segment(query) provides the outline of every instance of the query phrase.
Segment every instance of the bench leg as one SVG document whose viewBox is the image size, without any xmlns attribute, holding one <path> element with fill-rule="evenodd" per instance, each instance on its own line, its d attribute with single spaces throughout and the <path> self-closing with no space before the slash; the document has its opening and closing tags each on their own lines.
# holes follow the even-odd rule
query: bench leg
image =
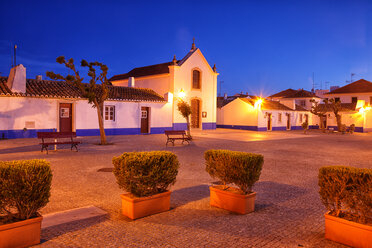
<svg viewBox="0 0 372 248">
<path fill-rule="evenodd" d="M 41 152 L 43 152 L 44 148 L 46 151 L 48 155 L 48 145 L 46 145 L 42 144 Z"/>
<path fill-rule="evenodd" d="M 77 144 L 71 144 L 71 151 L 74 146 L 75 148 L 78 153 L 78 149 Z"/>
</svg>

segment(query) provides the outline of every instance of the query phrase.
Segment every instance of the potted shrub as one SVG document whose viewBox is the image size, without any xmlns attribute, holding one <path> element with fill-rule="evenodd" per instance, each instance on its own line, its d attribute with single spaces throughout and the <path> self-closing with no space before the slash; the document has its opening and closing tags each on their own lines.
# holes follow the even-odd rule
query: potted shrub
<svg viewBox="0 0 372 248">
<path fill-rule="evenodd" d="M 52 174 L 50 166 L 48 162 L 44 160 L 23 160 L 19 161 L 12 161 L 6 162 L 0 161 L 0 247 L 26 247 L 40 243 L 41 224 L 42 216 L 37 212 L 49 202 Z"/>
<path fill-rule="evenodd" d="M 170 192 L 168 188 L 175 183 L 179 165 L 177 157 L 174 153 L 166 151 L 153 151 L 149 152 L 128 152 L 124 153 L 120 156 L 113 158 L 114 169 L 113 172 L 117 180 L 118 186 L 129 193 L 121 194 L 122 204 L 122 214 L 132 219 L 135 219 L 166 211 L 170 209 Z"/>
<path fill-rule="evenodd" d="M 210 186 L 210 205 L 241 214 L 245 214 L 254 211 L 254 206 L 256 193 L 252 191 L 252 187 L 257 180 L 259 179 L 264 160 L 263 156 L 259 154 L 225 150 L 207 150 L 204 155 L 206 162 L 206 171 L 214 178 L 219 179 L 222 183 L 222 185 Z M 238 187 L 227 186 L 228 184 L 233 184 Z"/>
<path fill-rule="evenodd" d="M 325 238 L 344 244 L 355 247 L 372 247 L 372 169 L 364 169 L 342 166 L 329 166 L 320 168 L 318 177 L 319 179 L 318 183 L 320 187 L 320 196 L 323 203 L 328 210 L 325 216 Z"/>
</svg>

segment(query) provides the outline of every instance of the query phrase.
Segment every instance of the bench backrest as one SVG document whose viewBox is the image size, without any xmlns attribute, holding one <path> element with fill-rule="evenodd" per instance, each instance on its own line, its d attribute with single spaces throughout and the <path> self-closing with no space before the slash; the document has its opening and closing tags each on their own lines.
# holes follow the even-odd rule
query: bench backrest
<svg viewBox="0 0 372 248">
<path fill-rule="evenodd" d="M 183 130 L 165 130 L 165 134 L 168 135 L 186 135 L 186 132 Z"/>
<path fill-rule="evenodd" d="M 37 136 L 39 139 L 46 138 L 69 138 L 76 137 L 76 132 L 37 132 Z"/>
</svg>

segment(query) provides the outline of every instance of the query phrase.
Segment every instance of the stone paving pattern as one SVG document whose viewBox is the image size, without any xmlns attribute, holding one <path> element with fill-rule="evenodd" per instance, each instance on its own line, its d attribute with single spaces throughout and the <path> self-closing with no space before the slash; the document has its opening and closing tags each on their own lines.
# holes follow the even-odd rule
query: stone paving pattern
<svg viewBox="0 0 372 248">
<path fill-rule="evenodd" d="M 213 131 L 194 131 L 195 140 L 189 145 L 178 144 L 174 147 L 165 147 L 165 135 L 111 136 L 107 139 L 115 144 L 106 146 L 98 146 L 99 137 L 83 137 L 79 152 L 70 151 L 68 148 L 50 152 L 48 156 L 40 152 L 39 140 L 33 139 L 0 140 L 0 160 L 44 158 L 51 162 L 53 173 L 52 195 L 49 204 L 40 212 L 44 214 L 91 205 L 101 208 L 109 213 L 109 217 L 96 218 L 43 229 L 41 247 L 345 247 L 339 244 L 324 239 L 324 214 L 326 210 L 321 203 L 318 194 L 317 178 L 318 168 L 324 165 L 350 165 L 358 167 L 372 168 L 372 134 L 325 134 L 313 130 L 306 136 L 301 131 L 279 132 L 257 132 L 220 129 Z M 111 172 L 96 172 L 103 168 L 112 168 L 112 157 L 128 151 L 148 151 L 151 150 L 168 150 L 176 153 L 180 161 L 180 168 L 176 184 L 172 187 L 171 210 L 166 212 L 133 221 L 121 215 L 120 190 Z M 245 215 L 233 214 L 209 205 L 209 185 L 216 181 L 205 172 L 203 153 L 208 149 L 229 149 L 264 154 L 265 161 L 260 180 L 253 189 L 257 192 L 256 212 Z"/>
</svg>

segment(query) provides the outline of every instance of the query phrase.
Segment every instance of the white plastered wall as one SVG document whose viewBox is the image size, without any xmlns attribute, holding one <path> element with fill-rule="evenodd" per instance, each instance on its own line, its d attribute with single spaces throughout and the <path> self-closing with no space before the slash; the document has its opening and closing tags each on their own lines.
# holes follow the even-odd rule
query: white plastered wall
<svg viewBox="0 0 372 248">
<path fill-rule="evenodd" d="M 141 112 L 141 107 L 150 107 L 150 127 L 171 127 L 172 125 L 171 109 L 172 109 L 171 103 L 138 102 L 105 101 L 105 106 L 115 106 L 115 121 L 104 121 L 105 128 L 140 128 Z M 99 129 L 98 122 L 97 111 L 86 101 L 79 101 L 76 105 L 76 129 Z"/>
<path fill-rule="evenodd" d="M 257 126 L 258 120 L 257 114 L 258 110 L 251 105 L 239 99 L 237 99 L 220 108 L 218 108 L 217 125 L 230 125 L 253 126 Z"/>
<path fill-rule="evenodd" d="M 156 75 L 141 77 L 135 77 L 135 88 L 145 88 L 152 89 L 157 93 L 163 97 L 164 97 L 164 94 L 171 91 L 171 87 L 170 76 L 169 74 L 158 74 L 160 75 Z M 112 84 L 116 86 L 123 86 L 127 87 L 128 85 L 128 79 L 123 80 L 113 81 Z"/>
<path fill-rule="evenodd" d="M 217 100 L 217 76 L 218 74 L 213 71 L 205 59 L 200 50 L 196 50 L 180 67 L 174 67 L 174 93 L 175 99 L 174 116 L 173 123 L 185 123 L 185 119 L 180 115 L 177 109 L 177 97 L 181 89 L 185 92 L 186 96 L 184 100 L 190 103 L 192 98 L 196 98 L 201 100 L 201 112 L 207 112 L 207 117 L 200 120 L 204 123 L 215 123 L 217 118 L 216 102 Z M 201 89 L 192 89 L 192 73 L 193 69 L 198 69 L 201 73 Z"/>
<path fill-rule="evenodd" d="M 23 130 L 26 126 L 26 122 L 30 123 L 34 123 L 34 128 L 29 126 L 28 129 L 50 129 L 57 128 L 57 121 L 58 116 L 57 112 L 58 106 L 58 101 L 55 99 L 40 98 L 24 97 L 0 97 L 0 130 Z"/>
</svg>

